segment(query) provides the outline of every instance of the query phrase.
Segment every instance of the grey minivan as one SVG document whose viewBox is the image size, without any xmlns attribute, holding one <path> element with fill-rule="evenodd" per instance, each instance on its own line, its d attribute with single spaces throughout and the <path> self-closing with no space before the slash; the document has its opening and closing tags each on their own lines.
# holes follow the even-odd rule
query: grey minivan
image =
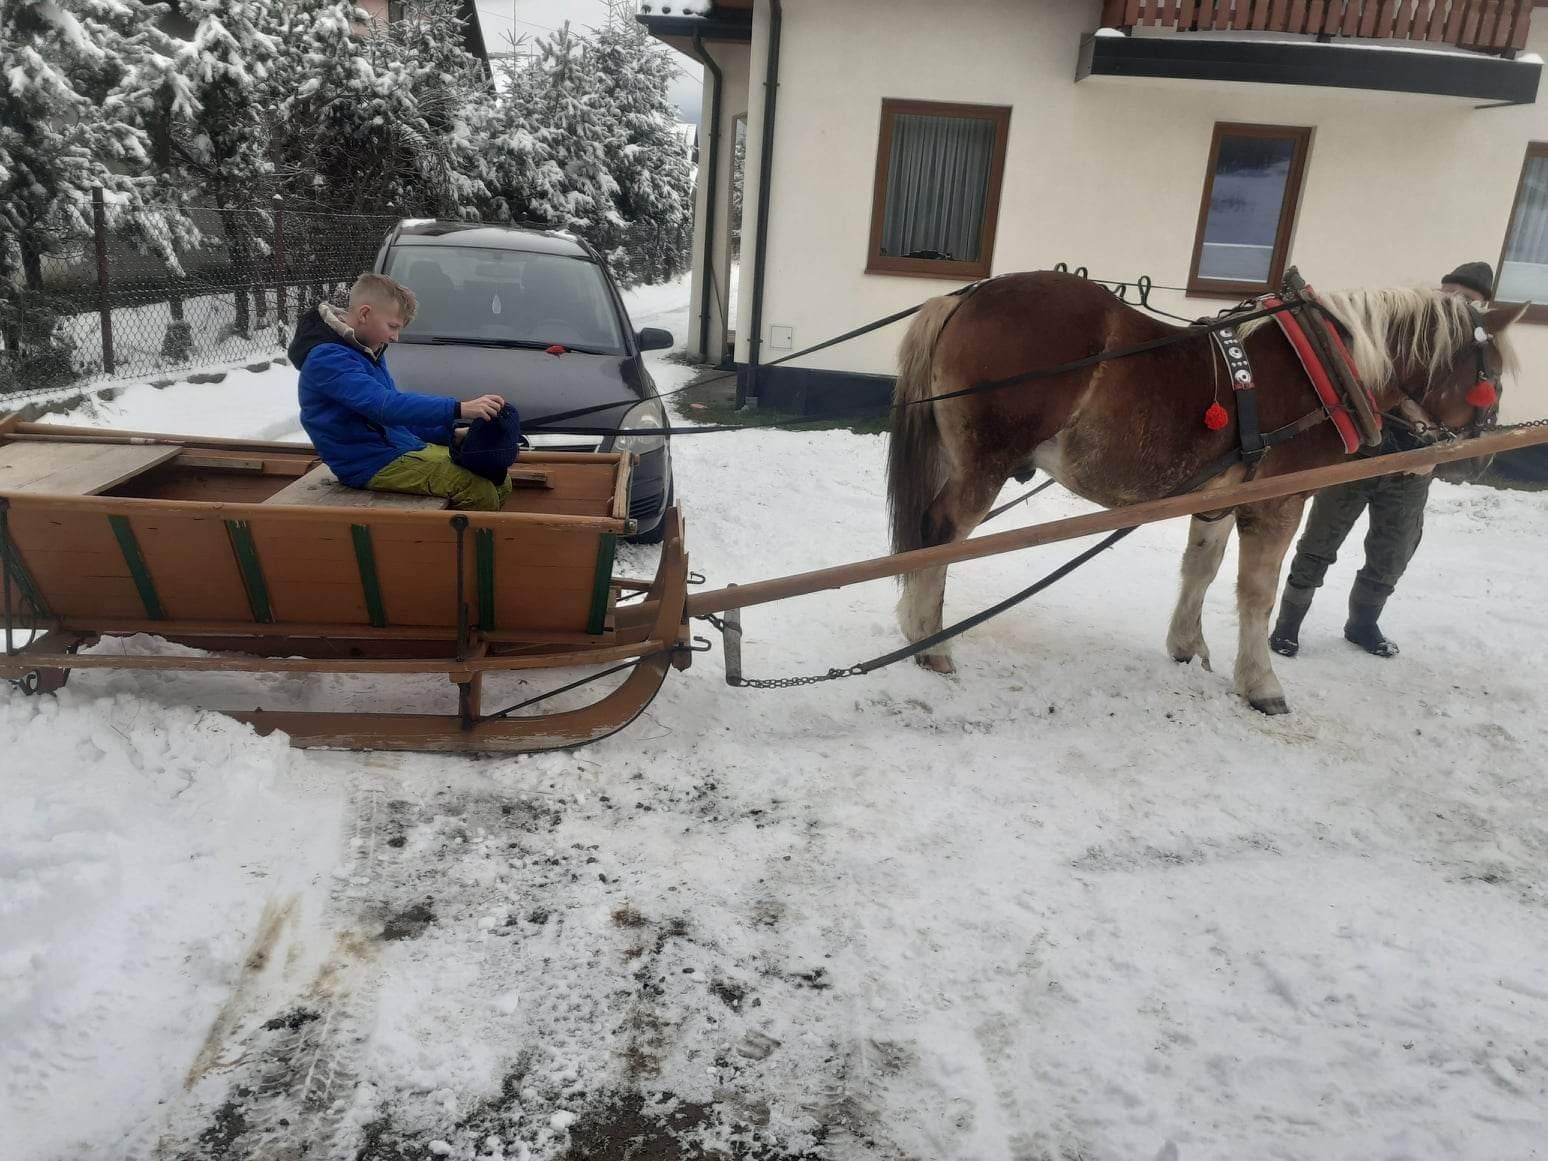
<svg viewBox="0 0 1548 1161">
<path fill-rule="evenodd" d="M 470 398 L 496 392 L 517 407 L 530 442 L 547 450 L 630 451 L 637 455 L 629 508 L 643 542 L 660 540 L 662 515 L 674 497 L 665 411 L 641 353 L 673 346 L 672 334 L 652 327 L 635 333 L 618 290 L 601 257 L 585 241 L 565 233 L 520 227 L 405 219 L 390 233 L 379 252 L 375 269 L 409 286 L 418 300 L 418 311 L 389 358 L 394 379 L 403 390 Z M 542 417 L 596 407 L 595 411 L 545 425 Z"/>
</svg>

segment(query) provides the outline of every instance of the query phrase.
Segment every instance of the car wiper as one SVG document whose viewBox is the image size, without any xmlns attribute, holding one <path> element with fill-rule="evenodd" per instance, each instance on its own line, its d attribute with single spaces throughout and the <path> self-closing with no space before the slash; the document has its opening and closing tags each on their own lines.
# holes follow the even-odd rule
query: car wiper
<svg viewBox="0 0 1548 1161">
<path fill-rule="evenodd" d="M 473 338 L 438 336 L 432 336 L 421 340 L 434 344 L 457 345 L 470 345 L 502 348 L 546 350 L 551 344 L 533 340 L 490 338 L 485 337 Z"/>
</svg>

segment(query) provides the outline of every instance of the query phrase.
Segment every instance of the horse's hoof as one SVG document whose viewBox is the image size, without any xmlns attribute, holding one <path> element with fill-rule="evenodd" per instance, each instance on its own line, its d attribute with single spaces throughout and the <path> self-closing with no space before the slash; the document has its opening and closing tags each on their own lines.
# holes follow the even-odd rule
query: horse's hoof
<svg viewBox="0 0 1548 1161">
<path fill-rule="evenodd" d="M 1254 709 L 1271 716 L 1285 714 L 1290 712 L 1286 699 L 1283 696 L 1259 699 L 1249 698 L 1250 703 Z"/>
<path fill-rule="evenodd" d="M 1198 655 L 1201 667 L 1206 672 L 1213 672 L 1208 653 L 1196 654 L 1191 652 L 1179 651 L 1171 654 L 1173 661 L 1180 664 L 1190 664 Z"/>
<path fill-rule="evenodd" d="M 916 663 L 921 667 L 930 671 L 943 674 L 950 674 L 955 672 L 955 665 L 949 656 L 926 654 L 920 654 L 915 657 Z"/>
</svg>

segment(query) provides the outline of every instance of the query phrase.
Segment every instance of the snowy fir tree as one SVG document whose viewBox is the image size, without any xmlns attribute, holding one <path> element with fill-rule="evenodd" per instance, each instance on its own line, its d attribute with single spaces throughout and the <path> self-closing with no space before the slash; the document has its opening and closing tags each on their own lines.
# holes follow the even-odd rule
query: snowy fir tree
<svg viewBox="0 0 1548 1161">
<path fill-rule="evenodd" d="M 400 64 L 428 132 L 417 154 L 421 198 L 438 217 L 473 218 L 489 200 L 489 170 L 484 149 L 492 107 L 491 83 L 482 62 L 466 51 L 464 20 L 453 0 L 422 0 L 386 30 L 387 48 Z"/>
<path fill-rule="evenodd" d="M 483 115 L 480 138 L 489 173 L 486 179 L 488 198 L 481 216 L 490 221 L 550 224 L 564 220 L 562 196 L 563 175 L 547 146 L 538 138 L 535 116 L 540 72 L 522 50 L 526 41 L 512 41 L 512 53 L 503 60 L 498 97 Z"/>
<path fill-rule="evenodd" d="M 30 369 L 33 374 L 67 373 L 69 353 L 53 340 L 57 313 L 44 292 L 44 261 L 78 246 L 92 231 L 91 195 L 99 187 L 113 203 L 139 204 L 146 187 L 142 176 L 150 165 L 146 136 L 131 117 L 102 115 L 130 69 L 136 46 L 126 42 L 117 20 L 135 7 L 115 0 L 7 0 L 0 8 L 0 223 L 0 329 L 12 369 L 45 356 L 61 366 Z"/>
<path fill-rule="evenodd" d="M 687 151 L 676 129 L 676 112 L 667 95 L 675 70 L 670 51 L 652 39 L 636 21 L 612 21 L 595 35 L 588 52 L 610 135 L 606 152 L 616 189 L 615 203 L 618 225 L 606 240 L 611 264 L 619 278 L 628 285 L 672 280 L 688 267 L 693 211 L 693 176 Z"/>
<path fill-rule="evenodd" d="M 582 42 L 567 22 L 552 37 L 539 42 L 540 57 L 531 66 L 524 110 L 532 134 L 551 156 L 560 173 L 556 225 L 605 245 L 607 238 L 626 224 L 618 215 L 614 204 L 618 187 L 610 171 L 607 147 L 619 137 L 610 123 L 611 106 L 600 90 L 593 59 L 585 52 Z"/>
<path fill-rule="evenodd" d="M 192 115 L 171 125 L 168 160 L 189 176 L 191 188 L 218 211 L 234 274 L 239 280 L 254 277 L 257 263 L 268 254 L 265 181 L 274 169 L 269 157 L 270 117 L 281 50 L 268 6 L 260 0 L 184 0 L 183 13 L 196 23 L 191 40 L 182 48 L 179 60 L 195 107 Z M 250 335 L 252 320 L 250 297 L 244 287 L 235 292 L 235 332 Z"/>
<path fill-rule="evenodd" d="M 368 15 L 351 3 L 334 0 L 299 0 L 287 31 L 296 88 L 280 102 L 276 130 L 277 160 L 293 177 L 292 194 L 299 200 L 336 211 L 421 213 L 430 200 L 422 187 L 421 159 L 432 146 L 433 129 L 421 113 L 401 57 L 386 37 L 372 33 Z"/>
</svg>

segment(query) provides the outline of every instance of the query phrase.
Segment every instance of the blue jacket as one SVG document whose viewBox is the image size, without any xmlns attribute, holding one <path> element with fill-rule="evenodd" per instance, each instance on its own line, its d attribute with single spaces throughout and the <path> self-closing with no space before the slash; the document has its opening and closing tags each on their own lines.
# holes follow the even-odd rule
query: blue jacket
<svg viewBox="0 0 1548 1161">
<path fill-rule="evenodd" d="M 342 483 L 364 489 L 377 472 L 403 454 L 423 449 L 427 443 L 450 444 L 459 407 L 455 398 L 399 392 L 385 364 L 385 351 L 375 356 L 323 318 L 323 308 L 335 315 L 332 307 L 313 308 L 300 320 L 287 352 L 292 364 L 300 369 L 298 389 L 301 423 L 317 452 Z"/>
</svg>

